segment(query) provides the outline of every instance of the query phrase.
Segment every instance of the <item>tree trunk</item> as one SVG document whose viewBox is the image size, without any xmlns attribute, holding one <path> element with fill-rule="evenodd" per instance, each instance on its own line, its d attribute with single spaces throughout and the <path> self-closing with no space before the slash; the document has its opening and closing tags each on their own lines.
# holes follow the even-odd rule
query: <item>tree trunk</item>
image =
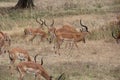
<svg viewBox="0 0 120 80">
<path fill-rule="evenodd" d="M 33 8 L 34 6 L 33 0 L 19 0 L 17 4 L 16 3 L 15 8 Z"/>
</svg>

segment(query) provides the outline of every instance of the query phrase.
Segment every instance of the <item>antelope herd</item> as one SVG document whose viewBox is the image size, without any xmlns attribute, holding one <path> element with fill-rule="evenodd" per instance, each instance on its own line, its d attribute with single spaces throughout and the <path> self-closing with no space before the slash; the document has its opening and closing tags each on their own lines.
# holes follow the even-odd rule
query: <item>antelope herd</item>
<svg viewBox="0 0 120 80">
<path fill-rule="evenodd" d="M 33 40 L 36 36 L 40 36 L 40 42 L 45 40 L 46 39 L 49 43 L 53 43 L 54 45 L 54 49 L 55 53 L 59 54 L 60 56 L 60 49 L 63 42 L 67 41 L 68 43 L 65 47 L 65 48 L 69 47 L 67 46 L 68 44 L 70 48 L 72 48 L 74 44 L 79 50 L 77 43 L 81 41 L 84 43 L 86 43 L 86 42 L 85 38 L 87 34 L 91 34 L 87 26 L 83 24 L 82 20 L 81 19 L 79 23 L 83 27 L 79 29 L 79 31 L 74 27 L 70 25 L 66 25 L 66 24 L 57 29 L 55 25 L 54 27 L 54 20 L 51 21 L 53 22 L 49 25 L 47 24 L 45 20 L 40 19 L 36 18 L 36 22 L 40 24 L 40 27 L 34 28 L 25 28 L 24 31 L 24 35 L 27 39 L 27 36 L 31 35 L 33 37 L 28 41 L 33 41 Z M 32 60 L 30 55 L 28 51 L 22 48 L 17 47 L 9 49 L 11 48 L 9 48 L 11 45 L 11 38 L 8 33 L 3 33 L 1 30 L 0 35 L 0 54 L 5 53 L 7 52 L 9 56 L 10 62 L 10 70 L 12 75 L 13 73 L 13 69 L 15 69 L 19 72 L 19 76 L 20 75 L 18 80 L 23 80 L 24 75 L 27 73 L 33 73 L 35 76 L 35 80 L 36 80 L 37 77 L 40 80 L 41 78 L 40 76 L 44 77 L 47 80 L 52 80 L 52 78 L 43 67 L 42 65 L 43 63 L 43 59 L 41 59 L 41 64 L 36 62 L 36 59 L 39 54 L 35 55 L 34 60 Z M 116 41 L 118 44 L 120 40 L 120 31 L 119 34 L 115 36 L 113 32 L 112 31 L 112 37 L 117 40 Z M 16 60 L 19 60 L 20 62 L 16 64 L 15 65 Z M 63 74 L 57 79 L 59 80 L 63 75 Z M 47 30 L 47 31 L 44 30 L 45 26 Z"/>
</svg>

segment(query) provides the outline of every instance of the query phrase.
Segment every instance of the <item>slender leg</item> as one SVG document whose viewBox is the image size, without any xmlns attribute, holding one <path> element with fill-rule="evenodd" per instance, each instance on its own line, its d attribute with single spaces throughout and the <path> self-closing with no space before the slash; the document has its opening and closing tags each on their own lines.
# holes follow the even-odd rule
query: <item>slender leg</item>
<svg viewBox="0 0 120 80">
<path fill-rule="evenodd" d="M 57 39 L 54 46 L 55 52 L 55 54 L 57 54 L 60 47 L 59 41 Z"/>
<path fill-rule="evenodd" d="M 35 80 L 37 79 L 37 74 L 35 74 Z"/>
<path fill-rule="evenodd" d="M 33 37 L 29 40 L 32 41 L 33 41 L 33 40 L 36 36 L 37 35 L 33 35 Z"/>
<path fill-rule="evenodd" d="M 77 43 L 75 41 L 74 43 L 77 49 L 79 49 Z"/>
<path fill-rule="evenodd" d="M 20 72 L 20 75 L 19 80 L 23 80 L 25 73 Z"/>
<path fill-rule="evenodd" d="M 79 48 L 77 44 L 77 42 L 74 42 L 75 45 L 79 53 L 80 53 Z"/>
<path fill-rule="evenodd" d="M 35 79 L 36 80 L 36 79 L 41 80 L 41 75 L 39 73 L 35 73 Z"/>
<path fill-rule="evenodd" d="M 10 68 L 10 73 L 13 77 L 13 71 L 15 66 L 14 62 L 15 64 L 15 59 L 12 59 L 10 63 L 9 70 Z"/>
<path fill-rule="evenodd" d="M 86 43 L 85 38 L 83 38 L 83 42 Z"/>
</svg>

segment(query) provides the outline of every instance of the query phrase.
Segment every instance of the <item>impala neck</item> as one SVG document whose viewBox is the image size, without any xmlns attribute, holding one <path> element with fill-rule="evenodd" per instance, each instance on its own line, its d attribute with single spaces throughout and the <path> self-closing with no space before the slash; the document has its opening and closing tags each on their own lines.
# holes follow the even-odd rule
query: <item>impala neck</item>
<svg viewBox="0 0 120 80">
<path fill-rule="evenodd" d="M 41 75 L 47 80 L 53 80 L 50 78 L 52 77 L 48 75 L 47 72 L 43 72 Z"/>
</svg>

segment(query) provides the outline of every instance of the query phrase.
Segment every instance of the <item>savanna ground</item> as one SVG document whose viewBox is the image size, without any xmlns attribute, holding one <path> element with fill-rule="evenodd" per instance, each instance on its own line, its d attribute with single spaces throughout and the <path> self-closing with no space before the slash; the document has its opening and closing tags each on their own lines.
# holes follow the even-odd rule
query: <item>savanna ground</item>
<svg viewBox="0 0 120 80">
<path fill-rule="evenodd" d="M 50 75 L 52 75 L 54 79 L 57 79 L 57 76 L 64 72 L 65 73 L 64 77 L 68 80 L 120 80 L 120 45 L 116 43 L 114 39 L 112 38 L 111 33 L 113 31 L 118 31 L 117 25 L 110 25 L 111 20 L 112 21 L 116 21 L 116 16 L 120 14 L 120 1 L 118 0 L 44 0 L 46 1 L 40 0 L 35 0 L 35 4 L 36 6 L 34 10 L 32 9 L 17 10 L 11 9 L 17 2 L 17 0 L 0 0 L 0 28 L 1 30 L 10 34 L 12 38 L 12 44 L 11 48 L 17 47 L 21 47 L 26 49 L 33 58 L 36 54 L 40 53 L 39 59 L 39 61 L 42 56 L 44 60 L 44 67 Z M 58 27 L 64 24 L 69 24 L 75 26 L 77 29 L 80 28 L 79 22 L 80 18 L 84 24 L 87 25 L 91 33 L 91 34 L 86 37 L 86 42 L 85 44 L 81 42 L 78 43 L 79 47 L 79 51 L 75 46 L 72 51 L 68 49 L 64 49 L 64 44 L 60 50 L 61 54 L 61 55 L 54 54 L 54 52 L 52 48 L 54 44 L 50 44 L 46 41 L 42 42 L 39 43 L 39 37 L 36 38 L 33 42 L 33 43 L 30 42 L 26 43 L 24 38 L 23 37 L 23 32 L 24 28 L 29 27 L 39 27 L 39 24 L 35 22 L 35 17 L 39 17 L 45 19 L 50 23 L 51 20 L 54 19 L 56 23 L 53 25 Z M 17 71 L 12 78 L 8 69 L 9 61 L 8 54 L 4 54 L 0 56 L 0 80 L 17 80 L 18 76 L 18 75 Z M 32 80 L 34 76 L 29 76 L 32 74 L 30 74 L 25 77 L 25 80 Z"/>
</svg>

